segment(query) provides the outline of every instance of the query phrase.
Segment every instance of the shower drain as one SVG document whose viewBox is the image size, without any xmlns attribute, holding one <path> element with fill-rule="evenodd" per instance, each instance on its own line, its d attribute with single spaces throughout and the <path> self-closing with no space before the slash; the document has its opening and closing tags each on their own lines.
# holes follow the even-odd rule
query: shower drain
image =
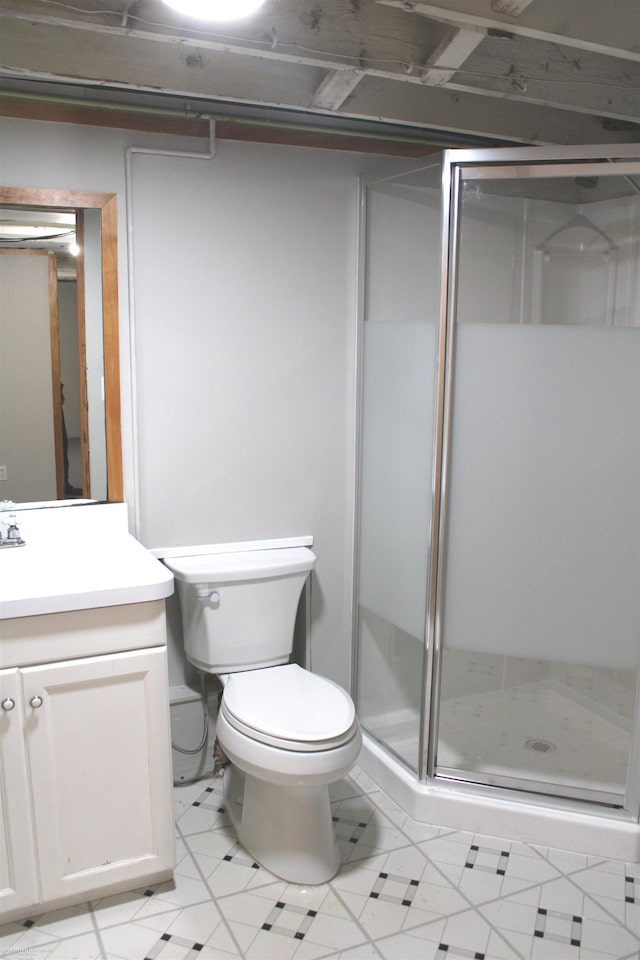
<svg viewBox="0 0 640 960">
<path fill-rule="evenodd" d="M 530 750 L 542 753 L 549 753 L 557 751 L 557 745 L 550 741 L 539 739 L 528 739 L 525 743 L 525 747 Z"/>
</svg>

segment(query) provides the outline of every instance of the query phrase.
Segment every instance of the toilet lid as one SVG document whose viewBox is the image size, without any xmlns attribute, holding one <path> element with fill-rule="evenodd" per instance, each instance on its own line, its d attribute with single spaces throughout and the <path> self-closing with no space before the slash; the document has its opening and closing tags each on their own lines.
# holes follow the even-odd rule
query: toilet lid
<svg viewBox="0 0 640 960">
<path fill-rule="evenodd" d="M 288 664 L 227 675 L 221 709 L 230 724 L 253 739 L 287 749 L 306 751 L 316 751 L 333 748 L 353 737 L 356 728 L 355 707 L 349 695 L 339 686 L 326 678 L 315 675 L 294 664 Z"/>
</svg>

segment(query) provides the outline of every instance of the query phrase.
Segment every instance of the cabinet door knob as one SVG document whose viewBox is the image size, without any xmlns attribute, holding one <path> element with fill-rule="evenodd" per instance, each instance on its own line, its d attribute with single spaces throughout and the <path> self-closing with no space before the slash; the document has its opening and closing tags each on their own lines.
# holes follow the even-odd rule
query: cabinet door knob
<svg viewBox="0 0 640 960">
<path fill-rule="evenodd" d="M 6 711 L 10 711 L 14 709 L 15 705 L 15 701 L 12 698 L 8 697 L 1 702 L 2 709 Z"/>
<path fill-rule="evenodd" d="M 30 704 L 32 708 L 36 709 L 42 706 L 43 700 L 39 695 L 35 695 L 30 699 Z"/>
</svg>

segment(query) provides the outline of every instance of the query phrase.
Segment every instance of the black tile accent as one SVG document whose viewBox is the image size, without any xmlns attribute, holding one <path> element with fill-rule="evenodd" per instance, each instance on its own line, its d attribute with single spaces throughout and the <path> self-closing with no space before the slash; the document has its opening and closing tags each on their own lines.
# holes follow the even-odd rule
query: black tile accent
<svg viewBox="0 0 640 960">
<path fill-rule="evenodd" d="M 625 902 L 630 903 L 636 903 L 637 901 L 635 895 L 635 878 L 629 876 L 625 876 Z"/>
<path fill-rule="evenodd" d="M 308 932 L 317 914 L 317 910 L 307 909 L 293 904 L 289 905 L 282 901 L 277 901 L 262 926 L 262 930 L 270 930 L 283 936 L 298 940 L 303 940 Z"/>
<path fill-rule="evenodd" d="M 29 920 L 24 921 L 23 926 L 27 928 L 30 928 L 34 925 L 36 921 L 34 920 L 29 919 Z"/>
<path fill-rule="evenodd" d="M 582 917 L 544 908 L 538 908 L 534 936 L 538 938 L 544 938 L 548 941 L 567 944 L 577 947 L 581 947 L 582 923 Z"/>
<path fill-rule="evenodd" d="M 154 892 L 153 890 L 149 889 L 148 889 L 144 891 L 144 896 L 149 897 L 153 896 Z"/>
<path fill-rule="evenodd" d="M 203 944 L 199 943 L 194 943 L 192 949 L 198 951 L 202 950 L 204 946 Z"/>
<path fill-rule="evenodd" d="M 454 947 L 453 949 L 460 952 L 456 952 L 456 956 L 464 956 L 473 957 L 473 960 L 485 960 L 485 953 L 478 951 L 473 952 L 462 949 L 459 947 Z M 452 946 L 441 942 L 438 947 L 438 954 L 442 953 L 447 954 L 451 947 Z"/>
<path fill-rule="evenodd" d="M 163 933 L 165 934 L 162 934 L 160 939 L 167 942 L 171 940 L 171 935 L 167 933 Z"/>
<path fill-rule="evenodd" d="M 385 872 L 380 872 L 372 890 L 368 896 L 373 899 L 379 899 L 387 902 L 400 904 L 406 907 L 411 907 L 419 884 L 418 880 L 408 878 L 397 875 L 389 874 Z M 385 888 L 387 881 L 397 885 Z M 401 894 L 398 889 L 398 884 L 400 886 Z M 395 894 L 393 890 L 398 890 Z"/>
<path fill-rule="evenodd" d="M 347 842 L 355 845 L 358 843 L 368 825 L 367 822 L 357 821 L 342 817 L 336 816 L 332 816 L 332 820 L 336 828 L 337 839 L 343 842 Z"/>
<path fill-rule="evenodd" d="M 483 847 L 473 843 L 470 847 L 468 856 L 464 865 L 468 869 L 476 869 L 480 871 L 501 876 L 505 876 L 509 857 L 509 851 Z"/>
</svg>

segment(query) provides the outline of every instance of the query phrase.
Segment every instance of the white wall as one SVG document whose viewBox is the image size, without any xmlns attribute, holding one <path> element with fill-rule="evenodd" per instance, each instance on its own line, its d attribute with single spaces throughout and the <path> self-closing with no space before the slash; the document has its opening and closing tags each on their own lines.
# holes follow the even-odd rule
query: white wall
<svg viewBox="0 0 640 960">
<path fill-rule="evenodd" d="M 134 408 L 129 370 L 129 312 L 125 201 L 125 147 L 131 144 L 203 151 L 204 143 L 73 126 L 2 119 L 0 123 L 0 178 L 5 185 L 109 191 L 119 195 L 119 267 L 126 496 L 133 501 L 135 433 L 138 445 L 140 539 L 148 546 L 221 542 L 312 533 L 319 561 L 313 576 L 312 668 L 346 684 L 349 676 L 355 393 L 354 372 L 357 176 L 371 162 L 359 155 L 316 150 L 220 142 L 215 161 L 159 158 L 137 154 L 132 159 L 133 232 L 133 288 L 136 386 Z M 181 657 L 172 657 L 172 683 L 180 682 Z"/>
</svg>

